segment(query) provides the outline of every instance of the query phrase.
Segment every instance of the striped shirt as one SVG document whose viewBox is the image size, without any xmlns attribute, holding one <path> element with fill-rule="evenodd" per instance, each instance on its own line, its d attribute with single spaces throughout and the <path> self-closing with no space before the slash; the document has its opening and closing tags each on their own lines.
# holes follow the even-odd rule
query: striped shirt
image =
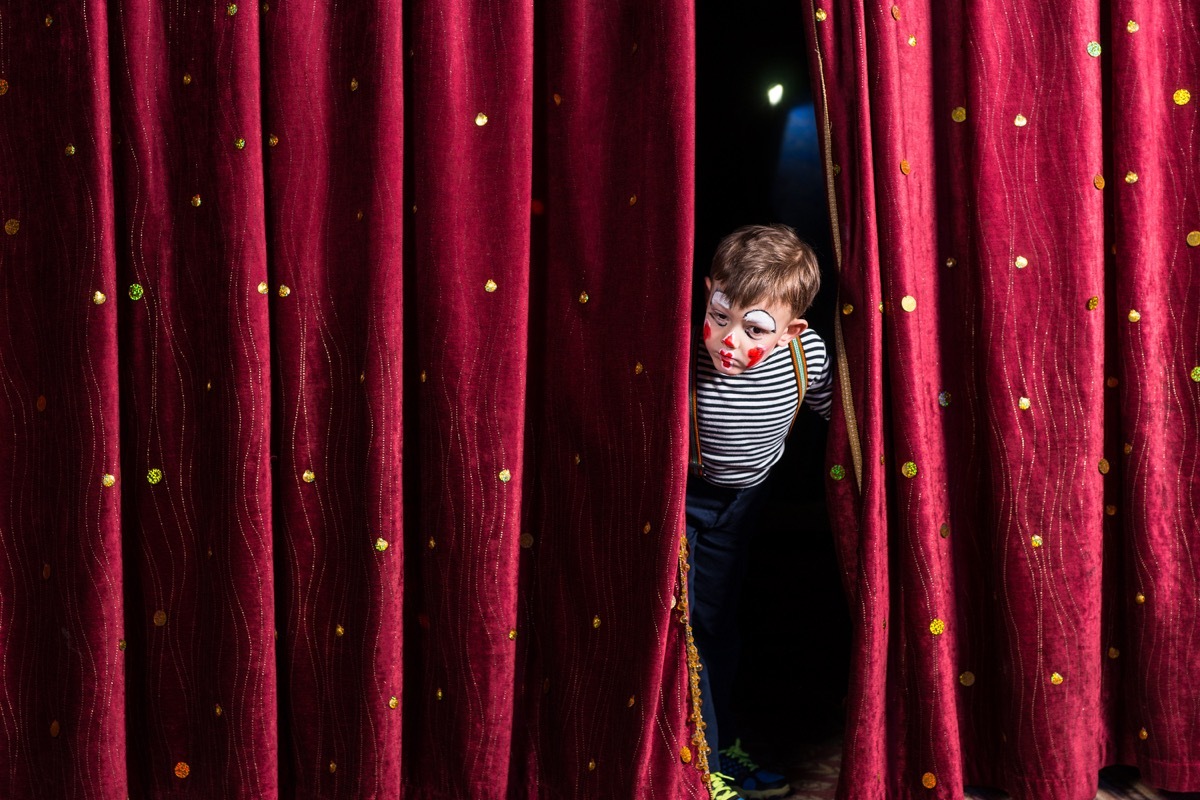
<svg viewBox="0 0 1200 800">
<path fill-rule="evenodd" d="M 698 340 L 694 358 L 697 425 L 704 478 L 713 484 L 732 487 L 749 487 L 762 482 L 784 451 L 785 441 L 798 407 L 798 387 L 789 346 L 777 346 L 760 364 L 738 375 L 722 375 L 715 368 L 703 342 Z M 832 396 L 832 375 L 829 369 L 825 343 L 815 331 L 806 328 L 799 336 L 807 367 L 808 383 L 804 403 L 827 419 L 830 415 Z"/>
</svg>

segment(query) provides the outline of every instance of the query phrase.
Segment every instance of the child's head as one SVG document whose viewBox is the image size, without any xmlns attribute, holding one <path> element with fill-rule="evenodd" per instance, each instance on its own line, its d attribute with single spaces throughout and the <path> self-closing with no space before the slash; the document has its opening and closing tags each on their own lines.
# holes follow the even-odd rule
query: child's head
<svg viewBox="0 0 1200 800">
<path fill-rule="evenodd" d="M 708 291 L 704 327 L 705 344 L 717 370 L 723 374 L 735 375 L 755 366 L 776 347 L 785 346 L 808 326 L 802 316 L 811 304 L 819 288 L 820 278 L 818 264 L 812 248 L 801 240 L 790 227 L 778 224 L 745 226 L 725 237 L 717 247 L 709 277 L 705 281 Z"/>
</svg>

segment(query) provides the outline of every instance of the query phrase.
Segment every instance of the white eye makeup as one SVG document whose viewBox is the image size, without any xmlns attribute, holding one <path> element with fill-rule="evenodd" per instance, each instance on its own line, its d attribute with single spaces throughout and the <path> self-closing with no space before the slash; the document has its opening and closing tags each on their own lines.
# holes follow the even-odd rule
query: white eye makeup
<svg viewBox="0 0 1200 800">
<path fill-rule="evenodd" d="M 752 325 L 757 326 L 767 332 L 773 334 L 776 330 L 776 323 L 773 317 L 768 313 L 762 310 L 757 309 L 746 313 L 743 319 L 747 326 Z"/>
</svg>

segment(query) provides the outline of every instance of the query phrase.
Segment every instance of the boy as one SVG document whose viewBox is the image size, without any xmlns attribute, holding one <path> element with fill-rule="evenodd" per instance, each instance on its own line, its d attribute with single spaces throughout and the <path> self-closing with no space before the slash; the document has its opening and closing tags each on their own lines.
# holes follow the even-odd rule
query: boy
<svg viewBox="0 0 1200 800">
<path fill-rule="evenodd" d="M 743 582 L 747 548 L 765 497 L 766 477 L 783 452 L 786 438 L 802 401 L 828 419 L 833 392 L 824 343 L 802 317 L 819 289 L 819 269 L 814 252 L 786 225 L 741 227 L 720 242 L 705 284 L 708 293 L 700 343 L 696 345 L 692 367 L 691 408 L 692 469 L 686 487 L 686 530 L 690 563 L 688 586 L 691 623 L 700 659 L 701 711 L 707 742 L 720 756 L 710 760 L 712 800 L 776 797 L 791 791 L 783 776 L 761 770 L 746 754 L 734 732 L 731 697 L 738 656 L 737 603 Z"/>
</svg>

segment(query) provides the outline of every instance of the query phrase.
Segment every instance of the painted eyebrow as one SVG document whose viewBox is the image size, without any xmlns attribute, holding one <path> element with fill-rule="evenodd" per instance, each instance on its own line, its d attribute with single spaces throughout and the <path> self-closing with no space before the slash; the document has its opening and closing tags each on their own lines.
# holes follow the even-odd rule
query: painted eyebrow
<svg viewBox="0 0 1200 800">
<path fill-rule="evenodd" d="M 773 317 L 766 311 L 760 309 L 756 309 L 746 313 L 743 318 L 745 322 L 755 324 L 761 327 L 769 329 L 773 333 L 776 329 L 776 323 Z"/>
<path fill-rule="evenodd" d="M 730 311 L 732 308 L 732 304 L 727 295 L 723 292 L 719 290 L 714 290 L 711 299 L 711 303 Z"/>
</svg>

